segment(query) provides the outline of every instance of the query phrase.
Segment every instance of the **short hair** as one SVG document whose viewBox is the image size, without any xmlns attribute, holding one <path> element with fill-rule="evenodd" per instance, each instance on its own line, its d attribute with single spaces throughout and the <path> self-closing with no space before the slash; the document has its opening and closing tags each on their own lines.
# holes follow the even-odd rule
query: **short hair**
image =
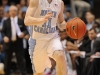
<svg viewBox="0 0 100 75">
<path fill-rule="evenodd" d="M 18 9 L 15 5 L 11 5 L 9 9 L 9 12 L 13 7 L 17 12 L 18 10 Z"/>
<path fill-rule="evenodd" d="M 96 28 L 90 28 L 92 29 L 88 30 L 88 32 L 94 30 L 95 33 L 97 33 L 97 32 Z"/>
<path fill-rule="evenodd" d="M 62 30 L 64 31 L 59 30 L 60 33 L 65 32 L 66 32 L 66 29 Z"/>
</svg>

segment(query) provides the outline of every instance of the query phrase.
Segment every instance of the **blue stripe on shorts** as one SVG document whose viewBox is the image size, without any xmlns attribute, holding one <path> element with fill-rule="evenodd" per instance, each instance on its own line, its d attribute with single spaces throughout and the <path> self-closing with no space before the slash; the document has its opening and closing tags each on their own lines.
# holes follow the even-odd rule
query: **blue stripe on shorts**
<svg viewBox="0 0 100 75">
<path fill-rule="evenodd" d="M 32 65 L 33 72 L 35 72 L 35 70 L 33 62 L 33 56 L 34 48 L 36 44 L 36 40 L 35 40 L 31 38 L 29 40 L 29 53 Z"/>
<path fill-rule="evenodd" d="M 29 26 L 28 29 L 30 36 L 32 37 L 33 30 L 33 26 Z"/>
</svg>

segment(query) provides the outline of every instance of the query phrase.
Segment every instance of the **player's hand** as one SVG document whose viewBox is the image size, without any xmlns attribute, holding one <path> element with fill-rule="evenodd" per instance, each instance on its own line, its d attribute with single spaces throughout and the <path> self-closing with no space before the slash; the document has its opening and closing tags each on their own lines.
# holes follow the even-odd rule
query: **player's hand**
<svg viewBox="0 0 100 75">
<path fill-rule="evenodd" d="M 43 17 L 45 18 L 40 18 L 39 21 L 42 25 L 43 24 L 48 21 L 48 19 L 53 15 L 51 14 L 53 13 L 49 12 Z"/>
<path fill-rule="evenodd" d="M 22 38 L 24 37 L 24 33 L 22 32 L 20 36 L 17 37 Z"/>
<path fill-rule="evenodd" d="M 8 43 L 9 41 L 9 39 L 6 35 L 3 39 L 5 43 Z"/>
<path fill-rule="evenodd" d="M 47 20 L 53 15 L 51 14 L 53 13 L 49 12 L 45 15 L 44 19 Z"/>
<path fill-rule="evenodd" d="M 28 34 L 24 36 L 24 39 L 28 40 L 29 39 L 29 35 Z"/>
</svg>

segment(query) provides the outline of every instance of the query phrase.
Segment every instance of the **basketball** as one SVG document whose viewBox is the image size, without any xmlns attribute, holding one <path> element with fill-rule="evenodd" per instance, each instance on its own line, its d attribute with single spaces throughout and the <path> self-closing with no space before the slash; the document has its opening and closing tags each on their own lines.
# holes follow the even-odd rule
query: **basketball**
<svg viewBox="0 0 100 75">
<path fill-rule="evenodd" d="M 73 39 L 79 39 L 83 37 L 85 35 L 86 31 L 86 26 L 84 22 L 80 19 L 76 17 L 77 18 L 74 18 L 68 22 L 67 21 L 66 29 L 67 35 Z"/>
</svg>

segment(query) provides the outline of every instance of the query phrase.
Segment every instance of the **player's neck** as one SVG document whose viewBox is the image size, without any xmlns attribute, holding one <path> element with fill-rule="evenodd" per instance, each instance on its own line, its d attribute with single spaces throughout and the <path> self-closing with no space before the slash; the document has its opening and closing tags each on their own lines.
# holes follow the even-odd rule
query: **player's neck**
<svg viewBox="0 0 100 75">
<path fill-rule="evenodd" d="M 49 4 L 53 1 L 51 0 L 47 0 Z"/>
</svg>

